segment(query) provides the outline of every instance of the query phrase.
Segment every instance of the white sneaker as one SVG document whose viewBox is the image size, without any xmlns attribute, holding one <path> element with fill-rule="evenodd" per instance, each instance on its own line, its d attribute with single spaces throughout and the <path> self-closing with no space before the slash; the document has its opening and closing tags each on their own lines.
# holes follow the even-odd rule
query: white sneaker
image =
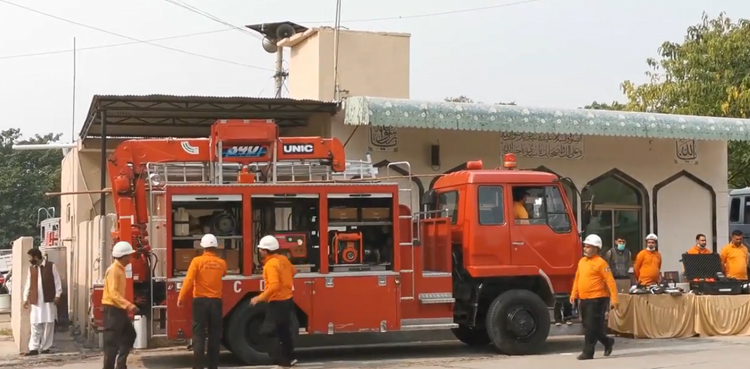
<svg viewBox="0 0 750 369">
<path fill-rule="evenodd" d="M 570 321 L 570 320 L 565 323 L 568 325 L 572 325 L 573 324 L 572 321 Z"/>
<path fill-rule="evenodd" d="M 556 322 L 555 325 L 557 326 L 561 326 L 561 323 L 560 322 Z"/>
</svg>

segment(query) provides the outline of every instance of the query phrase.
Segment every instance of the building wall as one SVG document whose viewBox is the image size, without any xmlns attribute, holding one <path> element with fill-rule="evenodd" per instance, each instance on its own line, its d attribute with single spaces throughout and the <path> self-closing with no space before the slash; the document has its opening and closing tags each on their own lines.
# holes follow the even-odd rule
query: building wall
<svg viewBox="0 0 750 369">
<path fill-rule="evenodd" d="M 102 194 L 74 194 L 61 196 L 61 238 L 68 251 L 68 276 L 67 283 L 69 318 L 72 324 L 85 332 L 88 324 L 89 295 L 93 283 L 100 279 L 102 264 L 99 259 L 100 244 L 99 202 Z M 71 151 L 62 159 L 61 192 L 95 191 L 100 189 L 100 153 L 95 149 L 88 149 L 80 145 Z M 109 197 L 104 197 L 107 201 L 107 213 L 114 213 L 114 207 Z M 111 241 L 109 235 L 111 227 L 111 221 L 105 228 L 107 242 Z M 108 265 L 110 260 L 105 257 L 104 266 Z"/>
<path fill-rule="evenodd" d="M 640 188 L 645 201 L 643 232 L 658 232 L 659 248 L 663 255 L 663 271 L 681 271 L 680 255 L 693 245 L 696 233 L 706 233 L 709 245 L 716 241 L 720 249 L 727 241 L 728 218 L 727 202 L 727 144 L 722 141 L 697 141 L 698 164 L 675 164 L 675 140 L 661 139 L 655 140 L 627 137 L 607 137 L 587 136 L 583 138 L 584 159 L 537 159 L 518 156 L 518 168 L 536 168 L 543 166 L 564 177 L 570 177 L 580 192 L 589 182 L 611 171 L 632 178 L 631 185 Z M 412 173 L 426 191 L 434 177 L 470 160 L 483 160 L 486 169 L 502 165 L 500 152 L 502 141 L 499 133 L 443 130 L 398 129 L 398 152 L 372 152 L 372 162 L 391 161 L 410 161 Z M 347 159 L 362 159 L 370 146 L 369 127 L 345 126 L 338 117 L 331 127 L 331 135 L 350 142 L 346 148 Z M 440 168 L 430 166 L 430 145 L 440 144 Z M 717 234 L 713 234 L 713 220 L 715 215 Z M 630 243 L 640 244 L 643 240 L 629 240 Z M 412 208 L 418 203 L 415 197 Z"/>
<path fill-rule="evenodd" d="M 409 98 L 410 48 L 410 34 L 396 33 L 352 31 L 342 30 L 339 35 L 338 62 L 338 81 L 343 97 L 356 95 L 401 98 Z M 334 100 L 334 32 L 332 28 L 320 28 L 316 33 L 292 47 L 290 53 L 290 73 L 289 77 L 290 97 L 294 98 L 330 101 Z"/>
</svg>

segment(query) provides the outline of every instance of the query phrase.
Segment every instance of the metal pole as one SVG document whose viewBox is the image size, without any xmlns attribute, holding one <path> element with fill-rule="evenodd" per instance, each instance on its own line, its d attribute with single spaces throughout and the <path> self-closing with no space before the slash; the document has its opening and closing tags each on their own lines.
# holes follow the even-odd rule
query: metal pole
<svg viewBox="0 0 750 369">
<path fill-rule="evenodd" d="M 341 5 L 342 1 L 338 0 L 336 7 L 336 13 L 334 29 L 334 43 L 333 47 L 334 53 L 333 67 L 334 81 L 333 79 L 334 88 L 333 101 L 340 101 L 340 96 L 339 79 L 338 72 L 339 50 L 339 36 L 341 24 L 340 25 L 341 11 Z"/>
<path fill-rule="evenodd" d="M 106 224 L 106 193 L 102 193 L 100 196 L 100 240 L 99 273 L 99 277 L 103 279 L 105 272 L 105 268 L 107 261 L 103 259 L 106 254 L 107 246 L 106 238 L 107 232 L 105 232 Z M 105 189 L 107 185 L 107 130 L 106 111 L 102 110 L 100 114 L 101 124 L 101 137 L 100 178 L 101 189 Z"/>
<path fill-rule="evenodd" d="M 284 80 L 283 63 L 283 47 L 278 47 L 276 54 L 276 72 L 274 76 L 275 78 L 275 87 L 276 91 L 275 96 L 277 98 L 281 98 L 282 94 L 283 84 Z"/>
<path fill-rule="evenodd" d="M 72 111 L 71 142 L 75 142 L 75 118 L 76 96 L 76 39 L 74 36 L 73 41 L 73 73 L 72 96 Z"/>
</svg>

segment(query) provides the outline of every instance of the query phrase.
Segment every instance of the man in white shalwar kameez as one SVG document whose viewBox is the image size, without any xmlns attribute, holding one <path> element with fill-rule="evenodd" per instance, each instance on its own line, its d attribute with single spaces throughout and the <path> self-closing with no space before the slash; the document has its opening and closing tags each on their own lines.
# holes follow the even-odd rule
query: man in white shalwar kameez
<svg viewBox="0 0 750 369">
<path fill-rule="evenodd" d="M 55 329 L 54 325 L 57 318 L 57 304 L 59 304 L 62 291 L 62 285 L 59 273 L 55 264 L 44 259 L 41 252 L 38 248 L 33 248 L 28 251 L 30 266 L 24 290 L 24 308 L 31 308 L 30 314 L 31 334 L 27 356 L 49 353 L 53 343 Z"/>
</svg>

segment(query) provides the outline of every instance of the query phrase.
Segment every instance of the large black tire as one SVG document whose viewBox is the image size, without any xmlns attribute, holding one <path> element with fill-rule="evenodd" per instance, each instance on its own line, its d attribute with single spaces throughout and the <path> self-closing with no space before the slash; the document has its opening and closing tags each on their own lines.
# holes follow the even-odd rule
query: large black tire
<svg viewBox="0 0 750 369">
<path fill-rule="evenodd" d="M 457 339 L 463 343 L 470 346 L 485 346 L 489 344 L 491 340 L 486 330 L 480 327 L 471 328 L 465 325 L 459 325 L 459 327 L 451 329 L 452 332 Z"/>
<path fill-rule="evenodd" d="M 487 314 L 486 323 L 487 332 L 494 346 L 503 353 L 510 355 L 525 355 L 539 353 L 548 337 L 551 323 L 548 308 L 543 300 L 533 292 L 525 290 L 510 290 L 497 297 L 490 306 Z"/>
<path fill-rule="evenodd" d="M 228 349 L 243 362 L 248 365 L 271 365 L 268 353 L 272 342 L 272 337 L 261 334 L 261 327 L 266 324 L 265 319 L 267 310 L 269 305 L 266 303 L 260 303 L 251 307 L 247 301 L 243 301 L 234 310 L 229 318 L 228 327 L 225 337 L 225 340 L 229 346 Z M 296 314 L 292 313 L 290 331 L 295 342 L 299 335 L 299 323 Z"/>
</svg>

